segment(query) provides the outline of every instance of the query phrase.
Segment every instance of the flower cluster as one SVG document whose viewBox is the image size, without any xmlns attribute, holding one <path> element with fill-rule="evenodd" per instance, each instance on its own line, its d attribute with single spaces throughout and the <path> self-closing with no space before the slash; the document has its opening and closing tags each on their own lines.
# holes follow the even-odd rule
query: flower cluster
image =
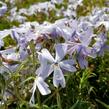
<svg viewBox="0 0 109 109">
<path fill-rule="evenodd" d="M 62 7 L 58 9 L 56 6 L 56 4 L 60 4 L 59 5 L 63 4 L 63 0 L 52 0 L 47 2 L 43 2 L 31 5 L 29 8 L 23 8 L 19 9 L 15 4 L 15 0 L 9 0 L 11 1 L 7 1 L 11 4 L 11 9 L 9 11 L 9 16 L 7 16 L 7 19 L 11 21 L 11 22 L 14 21 L 18 21 L 19 23 L 23 23 L 27 21 L 28 21 L 28 17 L 34 16 L 34 15 L 36 16 L 43 13 L 45 15 L 48 17 L 50 17 L 50 14 L 53 12 L 51 11 L 55 12 L 55 14 L 58 18 L 59 16 L 62 17 L 60 16 L 67 17 L 76 17 L 76 9 L 78 5 L 82 5 L 82 1 L 84 0 L 72 0 L 74 1 L 70 0 L 68 1 L 68 5 L 66 9 L 64 6 L 60 6 Z M 4 14 L 7 9 L 6 3 L 5 6 L 4 4 L 1 11 L 2 11 L 1 15 L 3 12 Z M 22 2 L 22 1 L 23 0 L 19 1 Z"/>
<path fill-rule="evenodd" d="M 109 45 L 106 45 L 107 37 L 107 30 L 109 30 L 109 18 L 108 20 L 109 15 L 105 13 L 109 10 L 108 8 L 104 8 L 102 10 L 96 9 L 90 14 L 91 15 L 85 17 L 81 17 L 78 19 L 74 19 L 71 17 L 72 15 L 72 9 L 77 9 L 73 6 L 76 6 L 82 3 L 82 0 L 79 1 L 74 3 L 77 4 L 77 5 L 70 5 L 73 7 L 68 7 L 67 11 L 63 10 L 61 11 L 64 15 L 69 17 L 70 16 L 70 18 L 65 18 L 57 20 L 53 23 L 48 22 L 44 22 L 41 24 L 37 22 L 26 22 L 22 24 L 18 27 L 13 27 L 13 28 L 0 31 L 0 47 L 1 49 L 4 45 L 4 39 L 8 36 L 9 36 L 17 43 L 14 47 L 8 48 L 4 50 L 0 49 L 0 57 L 3 61 L 2 64 L 13 72 L 14 72 L 19 65 L 19 62 L 22 62 L 29 55 L 31 55 L 29 44 L 32 40 L 34 42 L 35 48 L 35 53 L 38 55 L 37 58 L 39 61 L 40 66 L 36 70 L 36 78 L 34 81 L 33 87 L 31 91 L 32 91 L 32 96 L 30 100 L 30 103 L 34 103 L 34 95 L 36 88 L 37 87 L 41 94 L 44 95 L 51 93 L 49 86 L 45 81 L 53 72 L 53 84 L 56 88 L 60 86 L 64 88 L 66 85 L 64 74 L 67 72 L 71 72 L 71 73 L 75 72 L 79 69 L 83 69 L 88 67 L 88 58 L 96 58 L 97 55 L 103 55 L 105 50 L 109 49 Z M 12 20 L 17 16 L 16 18 L 17 20 L 18 16 L 22 23 L 23 22 L 22 20 L 26 21 L 26 17 L 19 16 L 22 14 L 28 15 L 30 16 L 35 13 L 43 11 L 44 13 L 48 14 L 50 13 L 46 13 L 50 9 L 55 9 L 55 4 L 57 3 L 61 4 L 63 0 L 57 1 L 59 0 L 51 0 L 51 2 L 47 2 L 31 6 L 29 9 L 20 9 L 19 12 L 16 12 L 17 8 L 13 8 L 11 11 L 11 16 L 8 18 Z M 54 43 L 51 50 L 45 46 L 43 45 L 44 41 L 54 40 Z M 6 5 L 1 7 L 0 10 L 0 16 L 1 16 L 7 11 Z M 100 29 L 101 25 L 103 27 L 102 32 Z M 72 0 L 69 0 L 69 3 L 73 3 Z M 99 31 L 95 32 L 96 28 Z M 3 73 L 3 69 L 1 72 Z"/>
</svg>

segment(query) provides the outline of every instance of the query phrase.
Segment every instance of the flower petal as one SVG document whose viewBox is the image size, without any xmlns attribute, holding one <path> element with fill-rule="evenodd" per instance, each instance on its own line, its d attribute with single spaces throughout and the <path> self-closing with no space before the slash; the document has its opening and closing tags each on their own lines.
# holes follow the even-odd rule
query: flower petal
<svg viewBox="0 0 109 109">
<path fill-rule="evenodd" d="M 47 49 L 42 49 L 40 54 L 41 54 L 43 58 L 44 58 L 48 61 L 52 63 L 54 62 L 54 58 L 53 57 Z"/>
<path fill-rule="evenodd" d="M 53 66 L 49 64 L 45 65 L 41 65 L 36 71 L 36 74 L 39 76 L 43 77 L 43 79 L 46 79 L 53 71 Z"/>
<path fill-rule="evenodd" d="M 53 79 L 53 83 L 55 87 L 58 87 L 60 85 L 64 88 L 66 85 L 64 76 L 61 70 L 58 66 L 55 66 L 54 68 Z"/>
<path fill-rule="evenodd" d="M 30 104 L 35 104 L 34 96 L 36 89 L 36 85 L 42 95 L 46 95 L 51 93 L 50 89 L 47 87 L 49 87 L 47 83 L 45 83 L 42 77 L 39 77 L 35 79 L 33 86 L 31 90 L 32 91 L 32 95 L 30 99 Z"/>
<path fill-rule="evenodd" d="M 0 31 L 0 38 L 2 39 L 7 36 L 11 34 L 11 30 L 3 30 L 5 31 Z"/>
<path fill-rule="evenodd" d="M 61 44 L 57 44 L 55 47 L 56 52 L 56 56 L 55 60 L 58 61 L 62 60 L 66 54 L 67 52 L 67 44 L 63 44 L 65 43 Z"/>
<path fill-rule="evenodd" d="M 79 55 L 77 59 L 79 64 L 82 69 L 86 68 L 88 65 L 88 63 L 86 59 L 85 60 L 85 56 L 80 55 L 80 57 Z"/>
<path fill-rule="evenodd" d="M 41 65 L 40 66 L 36 71 L 37 76 L 40 76 L 44 78 L 44 79 L 48 77 L 53 71 L 53 64 L 48 64 L 46 59 L 44 58 L 43 57 L 43 56 L 39 54 L 38 57 L 39 60 Z"/>
<path fill-rule="evenodd" d="M 42 56 L 40 52 L 38 54 L 38 58 L 40 62 L 41 65 L 45 66 L 47 64 L 47 60 Z"/>
<path fill-rule="evenodd" d="M 92 39 L 93 35 L 93 29 L 91 27 L 86 30 L 88 31 L 83 32 L 80 36 L 80 40 L 82 44 L 82 45 L 87 46 L 89 45 Z"/>
<path fill-rule="evenodd" d="M 47 87 L 49 87 L 47 83 L 45 83 L 42 77 L 38 77 L 36 81 L 36 84 L 39 90 L 42 95 L 47 95 L 51 93 L 50 89 Z"/>
<path fill-rule="evenodd" d="M 96 55 L 96 50 L 90 47 L 86 47 L 82 49 L 83 54 L 86 56 L 88 56 L 92 58 L 96 58 L 97 54 Z"/>
<path fill-rule="evenodd" d="M 75 72 L 76 70 L 77 69 L 73 66 L 75 62 L 74 61 L 73 59 L 69 59 L 71 60 L 66 60 L 59 63 L 59 64 L 61 68 L 67 70 L 65 71 Z"/>
</svg>

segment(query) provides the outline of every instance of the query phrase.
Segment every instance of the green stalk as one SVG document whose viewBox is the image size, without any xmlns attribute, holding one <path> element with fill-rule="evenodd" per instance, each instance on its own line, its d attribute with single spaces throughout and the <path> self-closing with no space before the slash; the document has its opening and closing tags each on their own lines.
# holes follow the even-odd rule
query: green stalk
<svg viewBox="0 0 109 109">
<path fill-rule="evenodd" d="M 106 104 L 98 99 L 95 100 L 102 105 L 107 109 L 109 109 L 109 105 Z"/>
<path fill-rule="evenodd" d="M 43 105 L 47 102 L 54 96 L 56 95 L 57 91 L 55 90 L 53 94 L 52 94 L 46 99 L 45 100 L 43 103 Z M 59 88 L 58 91 L 59 91 L 63 88 Z"/>
<path fill-rule="evenodd" d="M 60 94 L 59 93 L 59 89 L 57 87 L 56 92 L 57 92 L 56 95 L 57 99 L 57 103 L 58 109 L 62 109 L 61 102 Z"/>
<path fill-rule="evenodd" d="M 29 45 L 32 53 L 32 61 L 35 68 L 36 66 L 36 57 L 35 46 L 33 41 L 31 41 Z"/>
<path fill-rule="evenodd" d="M 37 88 L 37 93 L 36 91 L 37 95 L 37 100 L 39 109 L 42 109 L 42 106 L 40 98 L 41 98 L 39 90 Z"/>
<path fill-rule="evenodd" d="M 32 60 L 34 68 L 35 71 L 36 68 L 36 59 L 37 61 L 36 57 L 35 46 L 33 41 L 31 41 L 29 45 L 30 45 L 30 47 L 32 55 Z M 41 98 L 40 93 L 38 89 L 36 89 L 37 99 L 39 109 L 42 109 L 42 106 L 40 98 L 40 96 Z"/>
</svg>

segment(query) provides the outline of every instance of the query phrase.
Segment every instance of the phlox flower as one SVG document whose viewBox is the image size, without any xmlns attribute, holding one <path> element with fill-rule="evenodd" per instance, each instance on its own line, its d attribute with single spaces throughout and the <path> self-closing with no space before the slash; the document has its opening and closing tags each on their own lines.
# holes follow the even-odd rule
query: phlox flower
<svg viewBox="0 0 109 109">
<path fill-rule="evenodd" d="M 98 54 L 98 55 L 103 56 L 104 55 L 104 51 L 107 50 L 109 50 L 109 46 L 107 44 L 106 46 L 107 37 L 106 39 L 106 34 L 102 32 L 103 33 L 101 33 L 98 35 L 97 36 L 95 39 L 96 41 L 94 45 L 93 46 L 93 47 Z"/>
<path fill-rule="evenodd" d="M 38 58 L 41 65 L 40 66 L 36 71 L 37 76 L 35 80 L 31 91 L 32 91 L 32 95 L 30 100 L 30 104 L 34 103 L 34 94 L 37 87 L 38 89 L 42 95 L 48 95 L 50 92 L 51 94 L 51 92 L 48 85 L 44 80 L 53 72 L 53 83 L 55 87 L 58 87 L 60 85 L 64 88 L 66 84 L 65 81 L 64 75 L 62 71 L 62 69 L 67 70 L 65 71 L 75 72 L 76 70 L 77 69 L 73 66 L 75 63 L 73 59 L 63 60 L 63 59 L 67 52 L 67 45 L 65 44 L 58 44 L 55 46 L 56 54 L 55 58 L 53 58 L 53 57 L 47 49 L 44 48 L 40 51 L 42 52 L 37 52 L 38 54 Z"/>
<path fill-rule="evenodd" d="M 32 94 L 30 101 L 30 104 L 34 104 L 35 103 L 34 96 L 36 89 L 37 87 L 38 89 L 42 95 L 46 95 L 52 92 L 50 90 L 48 87 L 49 87 L 47 83 L 43 81 L 45 80 L 41 77 L 36 77 L 36 80 L 35 78 L 33 86 L 31 90 Z"/>
<path fill-rule="evenodd" d="M 55 46 L 56 54 L 54 59 L 53 57 L 48 50 L 44 48 L 44 49 L 41 50 L 41 52 L 38 52 L 39 56 L 40 56 L 44 59 L 40 60 L 42 61 L 41 64 L 40 68 L 39 68 L 37 72 L 36 70 L 37 75 L 39 75 L 43 77 L 43 78 L 47 78 L 53 71 L 53 83 L 55 87 L 58 87 L 60 85 L 64 88 L 66 85 L 64 75 L 62 71 L 62 69 L 67 70 L 65 71 L 75 72 L 76 70 L 77 69 L 73 66 L 75 63 L 75 61 L 73 59 L 63 60 L 65 55 L 66 55 L 67 51 L 67 45 L 65 44 L 58 44 Z"/>
<path fill-rule="evenodd" d="M 68 44 L 68 53 L 71 55 L 76 53 L 76 58 L 80 66 L 81 69 L 82 67 L 82 69 L 87 67 L 88 63 L 86 59 L 87 56 L 95 58 L 96 57 L 96 53 L 94 49 L 93 48 L 89 46 L 91 42 L 93 36 L 93 32 L 91 28 L 88 28 L 87 30 L 80 33 L 76 31 L 74 33 L 70 39 L 70 41 L 69 39 L 66 43 Z"/>
</svg>

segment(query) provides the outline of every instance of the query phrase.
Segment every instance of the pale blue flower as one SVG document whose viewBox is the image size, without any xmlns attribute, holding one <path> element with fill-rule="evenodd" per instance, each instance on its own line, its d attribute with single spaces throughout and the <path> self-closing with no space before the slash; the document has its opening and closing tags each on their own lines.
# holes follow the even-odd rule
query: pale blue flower
<svg viewBox="0 0 109 109">
<path fill-rule="evenodd" d="M 53 72 L 54 72 L 53 75 L 53 83 L 55 87 L 58 87 L 60 85 L 64 88 L 66 85 L 64 75 L 62 71 L 62 69 L 67 70 L 65 71 L 75 72 L 76 70 L 77 69 L 73 66 L 75 62 L 73 61 L 75 60 L 70 59 L 72 60 L 63 60 L 65 55 L 66 55 L 67 51 L 67 45 L 65 44 L 58 44 L 55 46 L 56 54 L 55 58 L 53 58 L 53 57 L 47 49 L 42 49 L 41 52 L 38 52 L 39 56 L 41 55 L 41 57 L 42 57 L 40 61 L 41 61 L 41 65 L 38 71 L 38 73 L 36 72 L 37 74 L 43 76 L 41 77 L 46 78 Z"/>
<path fill-rule="evenodd" d="M 109 48 L 106 44 L 107 38 L 106 39 L 106 34 L 105 33 L 101 33 L 98 35 L 97 36 L 96 40 L 95 38 L 96 41 L 93 46 L 94 50 L 97 50 L 95 51 L 99 54 L 97 55 L 104 55 L 104 51 L 108 49 L 109 49 Z"/>
<path fill-rule="evenodd" d="M 88 28 L 87 30 L 80 33 L 78 32 L 77 34 L 75 31 L 73 35 L 72 33 L 72 36 L 69 41 L 65 42 L 68 44 L 68 53 L 71 55 L 76 53 L 76 58 L 80 66 L 81 69 L 82 67 L 82 69 L 87 67 L 88 65 L 88 61 L 87 63 L 86 57 L 89 57 L 87 56 L 94 58 L 96 57 L 96 53 L 94 49 L 93 48 L 89 46 L 91 42 L 93 37 L 93 33 L 92 28 Z"/>
<path fill-rule="evenodd" d="M 36 77 L 36 80 L 35 78 L 33 86 L 31 90 L 32 91 L 32 95 L 30 101 L 30 105 L 35 103 L 34 99 L 34 95 L 35 93 L 37 87 L 38 89 L 42 95 L 47 95 L 51 93 L 50 89 L 47 87 L 49 87 L 47 83 L 46 83 L 42 77 Z"/>
</svg>

